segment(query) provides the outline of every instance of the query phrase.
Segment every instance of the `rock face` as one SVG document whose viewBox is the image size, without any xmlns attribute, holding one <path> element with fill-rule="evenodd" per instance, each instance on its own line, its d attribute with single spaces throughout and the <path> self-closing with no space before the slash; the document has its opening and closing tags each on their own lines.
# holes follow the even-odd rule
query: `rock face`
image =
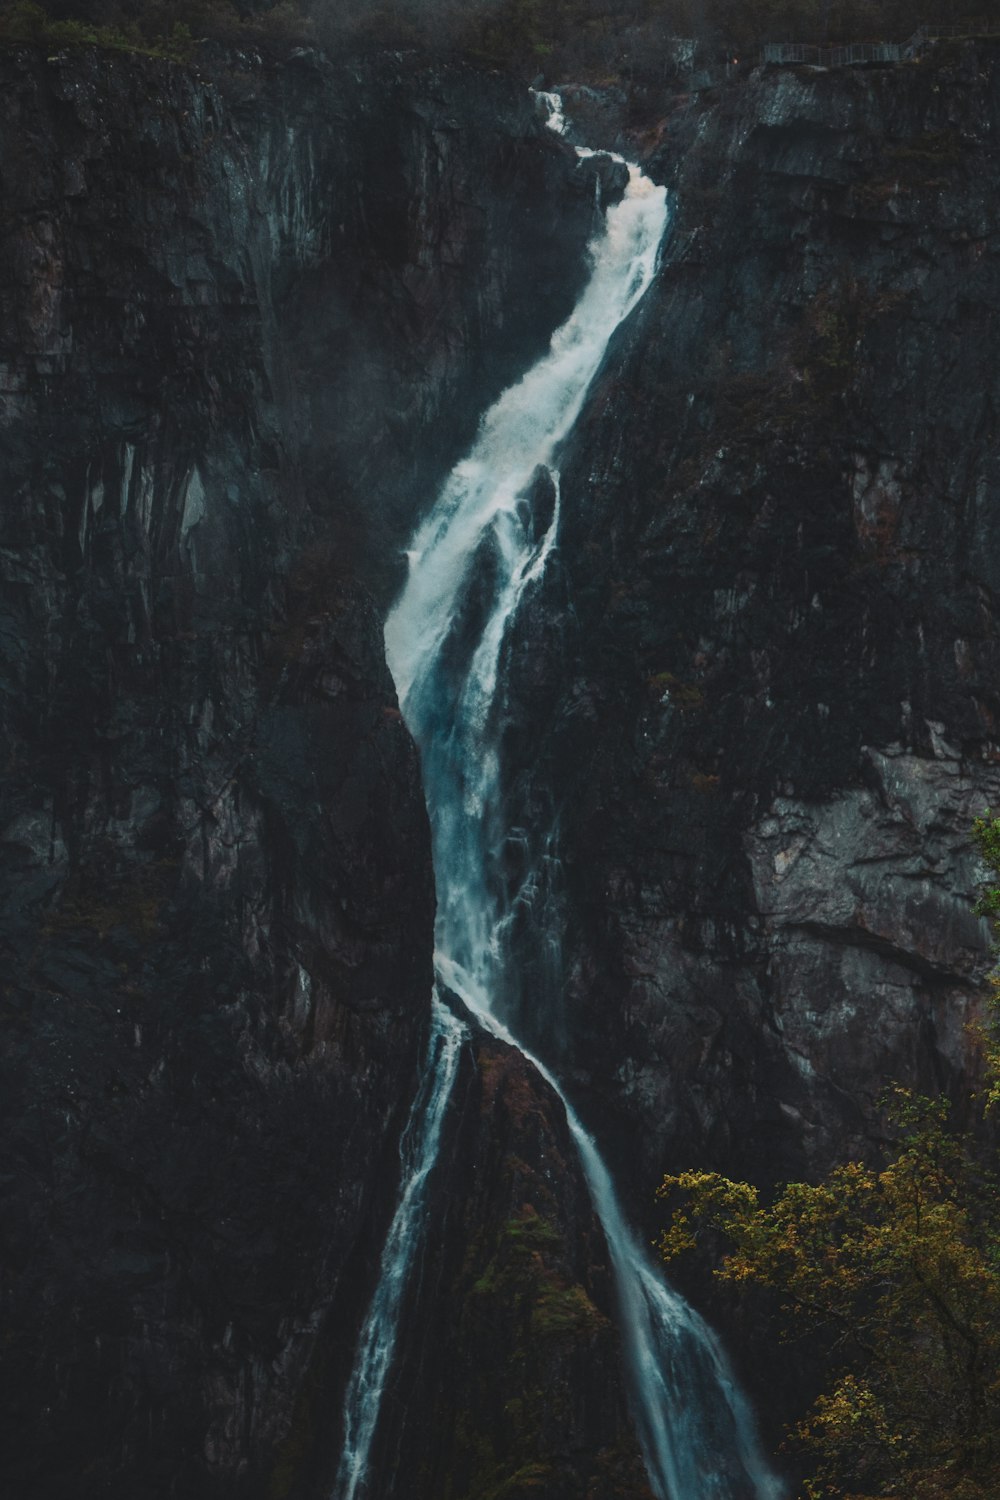
<svg viewBox="0 0 1000 1500">
<path fill-rule="evenodd" d="M 4 708 L 0 872 L 3 894 L 3 1229 L 5 1476 L 13 1494 L 50 1496 L 289 1495 L 310 1455 L 298 1421 L 308 1369 L 335 1413 L 396 1185 L 396 1142 L 414 1087 L 431 986 L 433 885 L 418 765 L 383 661 L 377 594 L 388 586 L 416 499 L 458 455 L 483 407 L 542 346 L 575 297 L 594 211 L 594 176 L 535 120 L 527 97 L 505 80 L 391 58 L 351 69 L 304 54 L 280 69 L 222 52 L 195 71 L 88 49 L 46 58 L 27 50 L 3 56 L 0 421 L 3 427 L 0 652 Z"/>
<path fill-rule="evenodd" d="M 304 51 L 281 67 L 206 49 L 198 71 L 86 50 L 46 58 L 25 49 L 0 59 L 0 289 L 2 832 L 3 1215 L 5 1477 L 17 1495 L 316 1498 L 330 1484 L 341 1396 L 397 1187 L 399 1135 L 415 1088 L 431 983 L 433 887 L 418 768 L 382 658 L 381 619 L 405 538 L 492 399 L 536 357 L 580 289 L 597 193 L 621 188 L 542 129 L 522 92 L 500 77 L 398 57 L 336 66 Z M 769 1180 L 870 1147 L 880 1089 L 891 1078 L 963 1095 L 986 944 L 970 908 L 970 817 L 1000 795 L 996 378 L 999 53 L 985 44 L 938 49 L 917 66 L 842 73 L 763 72 L 677 108 L 647 139 L 649 166 L 676 190 L 676 220 L 656 285 L 618 338 L 562 462 L 560 547 L 510 640 L 503 751 L 512 824 L 504 874 L 520 896 L 511 930 L 523 978 L 518 1029 L 557 1067 L 642 1215 L 663 1168 L 694 1163 Z M 480 1040 L 467 1057 L 436 1190 L 434 1234 L 411 1295 L 380 1454 L 382 1495 L 644 1497 L 618 1376 L 605 1253 L 554 1098 L 515 1055 Z M 615 100 L 588 102 L 594 127 L 617 131 Z M 542 526 L 554 496 L 541 479 L 530 499 Z"/>
<path fill-rule="evenodd" d="M 708 1165 L 766 1180 L 823 1170 L 833 1159 L 871 1148 L 880 1090 L 892 1079 L 965 1098 L 987 934 L 968 911 L 976 883 L 968 824 L 998 793 L 997 317 L 1000 306 L 995 138 L 1000 102 L 1000 52 L 990 44 L 941 46 L 919 65 L 858 71 L 761 70 L 661 121 L 651 164 L 676 190 L 675 218 L 658 281 L 621 336 L 564 457 L 561 554 L 512 641 L 506 760 L 512 819 L 533 834 L 535 860 L 559 842 L 564 868 L 546 898 L 561 907 L 568 988 L 555 1023 L 525 996 L 521 1023 L 536 1047 L 589 1090 L 589 1115 L 618 1150 L 621 1173 L 643 1206 L 664 1166 Z"/>
</svg>

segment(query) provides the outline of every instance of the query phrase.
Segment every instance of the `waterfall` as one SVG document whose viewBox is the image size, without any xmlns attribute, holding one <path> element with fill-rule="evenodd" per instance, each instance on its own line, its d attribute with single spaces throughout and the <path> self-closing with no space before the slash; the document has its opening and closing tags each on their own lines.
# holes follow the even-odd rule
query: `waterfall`
<svg viewBox="0 0 1000 1500">
<path fill-rule="evenodd" d="M 435 960 L 442 981 L 493 1036 L 517 1048 L 560 1097 L 597 1216 L 603 1228 L 612 1263 L 633 1410 L 651 1488 L 659 1500 L 781 1500 L 784 1488 L 769 1470 L 758 1443 L 752 1413 L 733 1376 L 717 1338 L 697 1313 L 668 1285 L 625 1220 L 608 1171 L 594 1143 L 549 1067 L 517 1040 L 492 1011 L 489 998 L 465 971 L 440 951 Z"/>
<path fill-rule="evenodd" d="M 558 538 L 560 512 L 559 447 L 574 425 L 612 336 L 651 284 L 668 215 L 666 192 L 626 163 L 628 187 L 590 246 L 591 274 L 573 313 L 553 337 L 548 352 L 485 414 L 475 446 L 455 468 L 410 546 L 408 581 L 385 627 L 386 652 L 404 715 L 421 749 L 424 783 L 431 818 L 438 903 L 436 938 L 438 979 L 489 1032 L 520 1050 L 559 1095 L 610 1251 L 635 1422 L 653 1491 L 660 1500 L 777 1500 L 780 1492 L 758 1449 L 751 1417 L 709 1328 L 665 1282 L 624 1218 L 607 1169 L 554 1074 L 513 1037 L 503 1020 L 503 926 L 495 859 L 505 839 L 494 705 L 506 633 L 525 595 L 541 578 Z M 407 1265 L 421 1231 L 422 1189 L 411 1193 L 405 1234 L 393 1223 L 374 1303 L 365 1326 L 348 1397 L 348 1440 L 333 1500 L 354 1500 L 363 1488 Z M 414 1107 L 413 1135 L 421 1138 L 421 1184 L 426 1180 L 450 1085 L 440 1062 Z M 565 127 L 558 95 L 539 95 L 554 130 Z M 436 1111 L 436 1125 L 416 1124 L 421 1110 Z"/>
<path fill-rule="evenodd" d="M 400 1144 L 402 1180 L 398 1203 L 383 1251 L 376 1290 L 361 1331 L 354 1366 L 345 1397 L 343 1447 L 333 1491 L 334 1500 L 351 1500 L 364 1495 L 371 1451 L 386 1381 L 396 1347 L 401 1307 L 410 1269 L 424 1228 L 427 1181 L 437 1157 L 445 1112 L 457 1072 L 461 1045 L 469 1032 L 434 994 L 427 1063 Z"/>
</svg>

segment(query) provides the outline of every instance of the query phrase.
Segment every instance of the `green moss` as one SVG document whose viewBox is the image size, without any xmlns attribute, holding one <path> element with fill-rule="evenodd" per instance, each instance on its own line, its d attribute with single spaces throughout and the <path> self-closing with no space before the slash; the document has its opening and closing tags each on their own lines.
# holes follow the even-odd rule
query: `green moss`
<svg viewBox="0 0 1000 1500">
<path fill-rule="evenodd" d="M 497 1289 L 496 1272 L 495 1262 L 491 1262 L 485 1271 L 472 1285 L 472 1294 L 479 1296 L 492 1296 Z"/>
<path fill-rule="evenodd" d="M 521 1217 L 508 1219 L 501 1227 L 495 1252 L 472 1286 L 472 1293 L 479 1296 L 509 1295 L 513 1292 L 529 1292 L 543 1252 L 558 1252 L 562 1246 L 562 1237 L 552 1223 L 531 1209 Z"/>
<path fill-rule="evenodd" d="M 562 1245 L 562 1237 L 553 1224 L 533 1211 L 529 1211 L 524 1217 L 510 1219 L 506 1221 L 501 1232 L 501 1244 L 510 1248 L 535 1251 L 560 1249 Z"/>
<path fill-rule="evenodd" d="M 606 1334 L 609 1324 L 583 1287 L 573 1282 L 564 1258 L 564 1238 L 553 1219 L 526 1203 L 523 1209 L 477 1239 L 465 1268 L 472 1294 L 464 1301 L 465 1340 L 469 1348 L 482 1349 L 486 1363 L 481 1379 L 474 1371 L 468 1388 L 455 1398 L 459 1410 L 454 1417 L 454 1459 L 441 1500 L 514 1500 L 553 1493 L 560 1471 L 549 1462 L 551 1425 L 570 1416 L 563 1408 L 568 1397 L 554 1373 L 562 1369 L 568 1353 L 582 1359 L 592 1356 L 594 1335 Z M 501 1413 L 495 1406 L 496 1390 L 505 1392 Z M 488 1428 L 491 1444 L 484 1439 L 483 1426 Z"/>
<path fill-rule="evenodd" d="M 607 1320 L 595 1306 L 582 1286 L 578 1284 L 567 1286 L 545 1281 L 540 1285 L 531 1316 L 531 1332 L 542 1338 L 586 1337 L 599 1332 L 607 1326 Z"/>
</svg>

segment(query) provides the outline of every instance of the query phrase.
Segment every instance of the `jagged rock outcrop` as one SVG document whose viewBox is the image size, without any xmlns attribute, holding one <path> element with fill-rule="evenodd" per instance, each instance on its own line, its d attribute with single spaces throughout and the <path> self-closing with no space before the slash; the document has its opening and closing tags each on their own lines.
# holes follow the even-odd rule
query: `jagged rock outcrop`
<svg viewBox="0 0 1000 1500">
<path fill-rule="evenodd" d="M 3 763 L 3 1211 L 5 1478 L 12 1494 L 57 1497 L 288 1494 L 299 1472 L 295 1421 L 308 1368 L 336 1407 L 396 1186 L 395 1146 L 413 1091 L 430 998 L 433 886 L 417 763 L 383 660 L 377 593 L 385 588 L 420 494 L 459 453 L 485 404 L 540 348 L 573 301 L 594 211 L 594 175 L 536 121 L 528 98 L 509 81 L 394 57 L 338 67 L 306 53 L 278 68 L 250 55 L 205 51 L 197 69 L 84 48 L 49 57 L 25 48 L 0 58 L 3 229 L 0 233 Z"/>
<path fill-rule="evenodd" d="M 975 1046 L 967 1033 L 988 959 L 985 929 L 968 913 L 976 882 L 968 824 L 998 794 L 997 474 L 997 164 L 1000 52 L 990 42 L 939 46 L 917 65 L 861 70 L 765 70 L 678 106 L 659 125 L 649 164 L 676 190 L 675 217 L 658 281 L 621 336 L 564 457 L 560 553 L 512 641 L 506 758 L 513 820 L 530 831 L 556 828 L 563 861 L 561 900 L 568 981 L 556 1026 L 526 993 L 519 1025 L 588 1092 L 590 1109 L 641 1206 L 665 1166 L 708 1165 L 766 1180 L 823 1169 L 834 1159 L 872 1147 L 880 1089 L 892 1078 L 966 1101 Z"/>
</svg>

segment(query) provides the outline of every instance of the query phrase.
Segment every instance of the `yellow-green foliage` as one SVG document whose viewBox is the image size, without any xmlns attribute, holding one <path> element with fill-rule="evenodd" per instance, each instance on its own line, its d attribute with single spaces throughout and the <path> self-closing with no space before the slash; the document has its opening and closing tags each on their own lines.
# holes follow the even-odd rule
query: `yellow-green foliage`
<svg viewBox="0 0 1000 1500">
<path fill-rule="evenodd" d="M 807 1494 L 814 1497 L 903 1495 L 919 1500 L 948 1496 L 984 1500 L 1000 1492 L 1000 1207 L 971 1156 L 970 1143 L 949 1130 L 947 1105 L 896 1089 L 887 1103 L 898 1137 L 886 1165 L 878 1169 L 854 1160 L 836 1168 L 821 1184 L 789 1183 L 768 1203 L 755 1187 L 711 1173 L 685 1172 L 665 1177 L 658 1194 L 677 1205 L 659 1246 L 666 1260 L 709 1242 L 725 1246 L 716 1274 L 728 1283 L 765 1288 L 778 1298 L 786 1337 L 809 1333 L 826 1339 L 833 1379 L 794 1434 L 819 1463 Z"/>
<path fill-rule="evenodd" d="M 987 916 L 993 921 L 995 929 L 1000 925 L 1000 885 L 993 883 L 1000 880 L 1000 819 L 994 815 L 989 808 L 984 815 L 975 819 L 973 825 L 973 838 L 981 858 L 990 876 L 983 884 L 975 909 L 977 914 Z"/>
<path fill-rule="evenodd" d="M 996 938 L 1000 940 L 1000 874 L 1000 819 L 989 810 L 973 822 L 973 838 L 981 858 L 988 871 L 988 879 L 983 882 L 975 908 L 976 914 L 989 918 Z M 1000 965 L 996 965 L 988 978 L 990 1019 L 982 1038 L 986 1060 L 987 1082 L 986 1101 L 988 1110 L 1000 1103 Z M 994 952 L 1000 951 L 995 944 Z"/>
<path fill-rule="evenodd" d="M 793 1431 L 794 1441 L 815 1458 L 816 1472 L 805 1485 L 804 1500 L 995 1500 L 1000 1493 L 1000 1205 L 994 1173 L 975 1138 L 951 1128 L 947 1103 L 896 1088 L 883 1100 L 895 1139 L 881 1167 L 854 1160 L 837 1167 L 820 1183 L 789 1183 L 767 1200 L 756 1187 L 708 1172 L 690 1171 L 666 1176 L 658 1192 L 673 1210 L 659 1243 L 664 1259 L 707 1249 L 720 1279 L 741 1288 L 755 1287 L 777 1300 L 785 1336 L 825 1340 L 831 1382 Z M 1000 934 L 1000 819 L 987 810 L 971 830 L 987 873 L 976 908 Z M 990 1016 L 984 1035 L 988 1110 L 1000 1100 L 1000 966 L 990 976 Z"/>
</svg>

